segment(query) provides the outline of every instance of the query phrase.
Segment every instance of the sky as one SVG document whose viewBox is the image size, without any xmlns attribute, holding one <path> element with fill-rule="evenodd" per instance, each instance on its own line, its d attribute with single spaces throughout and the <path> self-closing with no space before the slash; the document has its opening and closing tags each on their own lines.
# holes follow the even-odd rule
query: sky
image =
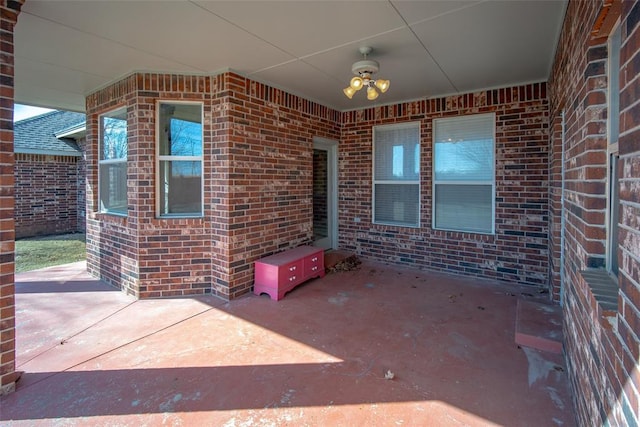
<svg viewBox="0 0 640 427">
<path fill-rule="evenodd" d="M 38 115 L 46 113 L 54 110 L 44 108 L 28 106 L 27 105 L 15 104 L 14 107 L 14 122 Z"/>
</svg>

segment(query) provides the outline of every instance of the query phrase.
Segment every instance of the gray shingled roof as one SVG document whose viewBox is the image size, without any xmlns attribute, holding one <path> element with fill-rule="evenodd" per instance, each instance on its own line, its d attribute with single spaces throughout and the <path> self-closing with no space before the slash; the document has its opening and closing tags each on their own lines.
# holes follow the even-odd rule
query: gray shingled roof
<svg viewBox="0 0 640 427">
<path fill-rule="evenodd" d="M 85 114 L 66 111 L 55 111 L 19 121 L 14 123 L 14 152 L 19 153 L 48 154 L 55 155 L 81 156 L 81 151 L 75 141 L 71 138 L 57 138 L 56 134 L 60 135 L 64 131 L 81 128 L 85 125 L 86 119 Z"/>
</svg>

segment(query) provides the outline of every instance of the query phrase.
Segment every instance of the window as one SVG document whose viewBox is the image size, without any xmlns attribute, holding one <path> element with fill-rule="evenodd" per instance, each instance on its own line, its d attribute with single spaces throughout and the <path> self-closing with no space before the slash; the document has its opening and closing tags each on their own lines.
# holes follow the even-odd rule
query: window
<svg viewBox="0 0 640 427">
<path fill-rule="evenodd" d="M 126 109 L 120 109 L 100 116 L 99 178 L 99 200 L 101 212 L 123 215 L 127 215 L 127 156 L 128 150 Z"/>
<path fill-rule="evenodd" d="M 607 251 L 606 266 L 608 272 L 617 277 L 618 273 L 618 261 L 617 257 L 619 209 L 620 202 L 619 197 L 618 143 L 619 129 L 619 78 L 620 66 L 619 62 L 621 33 L 619 24 L 611 34 L 608 43 L 609 58 L 608 56 L 608 120 L 607 124 L 608 142 L 608 183 L 607 206 Z"/>
<path fill-rule="evenodd" d="M 379 126 L 373 127 L 373 149 L 374 153 L 373 178 L 373 223 L 382 224 L 415 227 L 419 227 L 419 179 L 420 161 L 419 157 L 420 123 L 409 123 L 408 124 Z"/>
<path fill-rule="evenodd" d="M 185 103 L 160 103 L 159 110 L 159 138 L 158 169 L 159 173 L 158 182 L 158 216 L 203 216 L 203 181 L 202 177 L 203 161 L 202 105 Z"/>
<path fill-rule="evenodd" d="M 434 208 L 433 221 L 433 228 L 437 229 L 490 234 L 494 233 L 495 199 L 495 169 L 494 126 L 495 118 L 493 114 L 478 115 L 438 119 L 434 119 L 433 204 Z"/>
</svg>

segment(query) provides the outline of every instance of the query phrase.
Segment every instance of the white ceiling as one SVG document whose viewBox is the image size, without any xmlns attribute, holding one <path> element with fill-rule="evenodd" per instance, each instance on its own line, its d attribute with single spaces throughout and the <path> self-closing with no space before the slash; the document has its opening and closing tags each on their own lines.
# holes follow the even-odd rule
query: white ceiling
<svg viewBox="0 0 640 427">
<path fill-rule="evenodd" d="M 134 71 L 153 71 L 198 74 L 212 74 L 229 69 L 339 110 L 346 110 L 531 82 L 546 81 L 549 75 L 567 0 L 454 1 L 308 1 L 149 1 L 50 1 L 27 0 L 19 17 L 15 32 L 15 98 L 17 103 L 79 111 L 83 111 L 87 94 Z M 351 64 L 363 58 L 357 49 L 362 46 L 372 46 L 373 51 L 369 58 L 380 62 L 380 72 L 375 76 L 391 80 L 390 90 L 373 102 L 367 100 L 364 91 L 358 93 L 349 101 L 342 92 L 352 76 Z"/>
</svg>

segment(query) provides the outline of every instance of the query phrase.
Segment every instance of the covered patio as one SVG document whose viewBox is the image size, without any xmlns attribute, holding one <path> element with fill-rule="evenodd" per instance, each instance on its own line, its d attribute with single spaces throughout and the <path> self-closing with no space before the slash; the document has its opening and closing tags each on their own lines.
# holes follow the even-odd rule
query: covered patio
<svg viewBox="0 0 640 427">
<path fill-rule="evenodd" d="M 640 0 L 278 2 L 199 1 L 149 2 L 3 0 L 0 4 L 0 367 L 1 417 L 29 425 L 38 423 L 283 425 L 292 424 L 467 424 L 568 425 L 605 425 L 636 426 L 640 420 Z M 86 190 L 87 270 L 103 284 L 82 273 L 45 272 L 48 284 L 14 277 L 15 219 L 13 102 L 86 113 Z M 350 252 L 367 261 L 360 270 L 333 274 L 295 290 L 278 304 L 253 294 L 255 261 L 304 244 Z M 563 363 L 517 345 L 514 336 L 541 342 L 518 329 L 518 308 L 539 298 L 561 312 Z M 569 378 L 575 412 L 568 402 L 564 374 Z"/>
<path fill-rule="evenodd" d="M 516 344 L 518 304 L 546 299 L 531 288 L 367 262 L 347 271 L 334 272 L 296 288 L 278 302 L 251 294 L 227 303 L 211 295 L 180 299 L 136 300 L 86 274 L 84 262 L 16 275 L 17 370 L 24 372 L 15 393 L 3 398 L 0 419 L 3 425 L 208 425 L 229 426 L 336 425 L 468 425 L 571 426 L 576 422 L 562 355 Z"/>
</svg>

